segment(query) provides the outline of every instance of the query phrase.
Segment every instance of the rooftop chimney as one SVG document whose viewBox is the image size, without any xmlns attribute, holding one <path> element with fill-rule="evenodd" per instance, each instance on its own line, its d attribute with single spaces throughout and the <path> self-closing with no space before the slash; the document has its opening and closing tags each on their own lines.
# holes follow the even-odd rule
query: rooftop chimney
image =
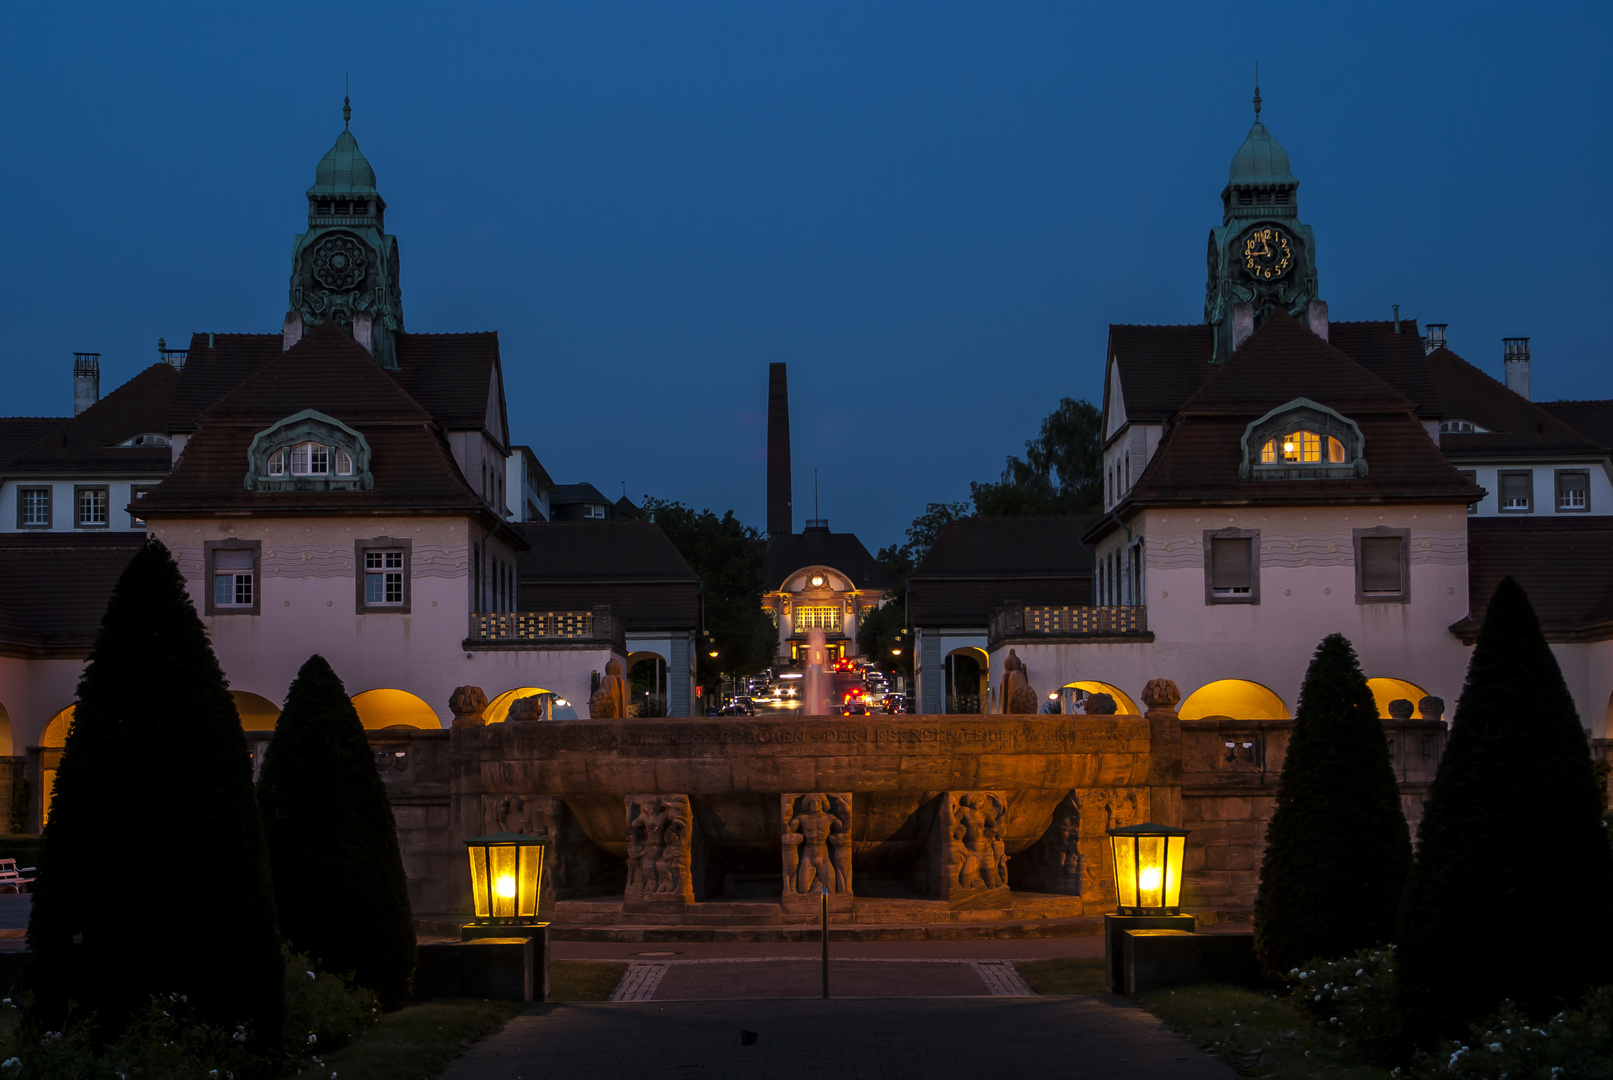
<svg viewBox="0 0 1613 1080">
<path fill-rule="evenodd" d="M 793 511 L 791 489 L 791 463 L 786 363 L 771 363 L 770 368 L 768 408 L 766 495 L 767 501 L 767 532 L 770 537 L 788 535 L 793 532 Z"/>
<path fill-rule="evenodd" d="M 99 401 L 99 352 L 76 352 L 74 368 L 74 416 L 79 415 Z"/>
<path fill-rule="evenodd" d="M 1530 400 L 1530 357 L 1528 337 L 1504 338 L 1504 361 L 1505 383 L 1508 388 L 1526 400 Z"/>
<path fill-rule="evenodd" d="M 1424 342 L 1425 348 L 1425 355 L 1437 350 L 1446 348 L 1446 331 L 1449 324 L 1438 324 L 1431 323 L 1426 324 L 1428 332 Z"/>
<path fill-rule="evenodd" d="M 159 360 L 179 370 L 183 369 L 188 358 L 188 349 L 167 349 L 165 338 L 160 337 L 158 343 Z"/>
</svg>

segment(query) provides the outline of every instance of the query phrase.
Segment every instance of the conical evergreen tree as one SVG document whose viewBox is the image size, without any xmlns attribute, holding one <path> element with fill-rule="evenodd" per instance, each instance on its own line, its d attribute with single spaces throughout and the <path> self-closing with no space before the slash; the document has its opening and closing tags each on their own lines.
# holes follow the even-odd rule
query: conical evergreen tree
<svg viewBox="0 0 1613 1080">
<path fill-rule="evenodd" d="M 1440 1036 L 1457 1036 L 1508 998 L 1530 1013 L 1545 1014 L 1579 998 L 1586 987 L 1613 983 L 1613 855 L 1603 823 L 1588 744 L 1569 691 L 1524 590 L 1509 576 L 1498 587 L 1487 608 L 1442 759 L 1419 825 L 1417 858 L 1404 897 L 1398 934 L 1400 979 L 1409 1035 L 1424 1046 Z M 1542 912 L 1561 930 L 1561 940 L 1546 940 L 1519 927 L 1498 932 L 1497 913 L 1524 919 Z"/>
<path fill-rule="evenodd" d="M 1279 974 L 1315 958 L 1336 958 L 1390 940 L 1411 859 L 1410 837 L 1375 701 L 1349 641 L 1336 633 L 1322 640 L 1307 671 L 1278 788 L 1275 812 L 1267 830 L 1254 922 L 1256 948 L 1268 973 Z"/>
<path fill-rule="evenodd" d="M 112 1035 L 155 994 L 184 994 L 203 1019 L 222 1024 L 249 1023 L 260 1046 L 279 1046 L 283 1016 L 284 969 L 247 743 L 223 674 L 173 558 L 161 542 L 152 540 L 135 554 L 112 593 L 78 689 L 75 715 L 56 780 L 29 927 L 35 1019 L 55 1028 L 72 1001 L 99 1018 L 104 1036 Z"/>
<path fill-rule="evenodd" d="M 414 925 L 393 813 L 365 731 L 340 679 L 322 656 L 314 655 L 303 665 L 289 691 L 265 757 L 258 789 L 282 929 L 291 945 L 334 972 L 349 973 L 390 1005 L 400 1004 L 408 996 L 416 959 Z"/>
</svg>

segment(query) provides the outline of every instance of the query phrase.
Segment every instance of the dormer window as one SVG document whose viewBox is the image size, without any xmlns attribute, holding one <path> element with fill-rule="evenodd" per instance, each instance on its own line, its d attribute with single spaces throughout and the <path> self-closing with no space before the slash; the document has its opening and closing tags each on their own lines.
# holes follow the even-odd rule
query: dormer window
<svg viewBox="0 0 1613 1080">
<path fill-rule="evenodd" d="M 312 410 L 304 410 L 255 435 L 249 453 L 249 470 L 245 485 L 248 490 L 273 491 L 296 490 L 369 490 L 373 488 L 373 478 L 369 472 L 370 447 L 362 434 L 333 418 Z"/>
<path fill-rule="evenodd" d="M 1333 410 L 1307 399 L 1299 398 L 1273 410 L 1245 428 L 1240 480 L 1348 479 L 1367 476 L 1363 437 L 1356 423 Z"/>
<path fill-rule="evenodd" d="M 1462 420 L 1441 421 L 1440 428 L 1441 433 L 1449 434 L 1468 433 L 1488 433 L 1488 430 L 1470 421 Z"/>
<path fill-rule="evenodd" d="M 168 436 L 154 433 L 145 433 L 134 436 L 120 444 L 121 446 L 138 448 L 167 447 L 171 445 L 171 441 Z"/>
</svg>

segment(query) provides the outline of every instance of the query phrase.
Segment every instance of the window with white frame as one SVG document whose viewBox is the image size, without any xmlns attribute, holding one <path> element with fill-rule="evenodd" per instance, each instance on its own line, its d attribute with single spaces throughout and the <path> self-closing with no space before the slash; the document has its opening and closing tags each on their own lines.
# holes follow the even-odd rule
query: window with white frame
<svg viewBox="0 0 1613 1080">
<path fill-rule="evenodd" d="M 232 549 L 216 549 L 213 553 L 213 608 L 253 608 L 255 598 L 255 553 L 252 549 L 236 548 Z"/>
<path fill-rule="evenodd" d="M 1556 509 L 1560 512 L 1585 512 L 1590 509 L 1589 488 L 1589 479 L 1590 475 L 1588 470 L 1557 470 L 1556 475 Z"/>
<path fill-rule="evenodd" d="M 796 632 L 813 629 L 820 629 L 840 632 L 843 628 L 841 607 L 837 606 L 799 606 L 794 609 L 793 627 Z"/>
<path fill-rule="evenodd" d="M 96 487 L 82 486 L 75 489 L 75 524 L 82 528 L 101 528 L 108 524 L 109 493 L 106 487 Z"/>
<path fill-rule="evenodd" d="M 52 489 L 48 487 L 19 488 L 18 499 L 18 519 L 17 523 L 19 528 L 49 528 L 52 524 Z"/>
<path fill-rule="evenodd" d="M 404 600 L 404 582 L 405 572 L 404 553 L 400 550 L 370 550 L 365 552 L 365 602 L 367 606 L 384 606 L 401 605 Z"/>
<path fill-rule="evenodd" d="M 248 451 L 249 471 L 244 484 L 248 490 L 274 491 L 297 490 L 371 490 L 373 486 L 368 442 L 361 433 L 336 419 L 313 410 L 304 410 L 256 434 Z"/>
<path fill-rule="evenodd" d="M 1532 509 L 1532 496 L 1533 480 L 1531 471 L 1503 471 L 1498 476 L 1500 491 L 1500 510 L 1505 513 L 1529 513 Z"/>
<path fill-rule="evenodd" d="M 606 516 L 606 509 L 604 505 L 600 504 L 584 504 L 584 517 L 588 519 L 598 519 L 603 520 Z"/>
</svg>

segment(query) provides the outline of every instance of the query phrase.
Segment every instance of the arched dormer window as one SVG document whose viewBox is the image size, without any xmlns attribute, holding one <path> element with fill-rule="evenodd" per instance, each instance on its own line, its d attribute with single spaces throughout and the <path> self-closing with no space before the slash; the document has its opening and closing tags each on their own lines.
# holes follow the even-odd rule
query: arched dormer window
<svg viewBox="0 0 1613 1080">
<path fill-rule="evenodd" d="M 1467 420 L 1449 420 L 1440 422 L 1440 433 L 1460 434 L 1471 433 L 1488 433 L 1488 429 Z"/>
<path fill-rule="evenodd" d="M 335 419 L 313 410 L 304 410 L 255 435 L 249 450 L 249 467 L 245 482 L 247 490 L 270 491 L 301 490 L 372 490 L 374 481 L 370 471 L 370 449 L 364 435 Z"/>
<path fill-rule="evenodd" d="M 1366 477 L 1368 470 L 1364 454 L 1364 440 L 1355 422 L 1327 407 L 1303 398 L 1298 398 L 1272 411 L 1247 426 L 1244 435 L 1240 478 L 1265 480 L 1300 479 L 1340 479 Z"/>
<path fill-rule="evenodd" d="M 132 437 L 119 444 L 121 446 L 139 448 L 167 447 L 171 445 L 171 439 L 166 435 L 154 433 L 143 433 Z"/>
</svg>

